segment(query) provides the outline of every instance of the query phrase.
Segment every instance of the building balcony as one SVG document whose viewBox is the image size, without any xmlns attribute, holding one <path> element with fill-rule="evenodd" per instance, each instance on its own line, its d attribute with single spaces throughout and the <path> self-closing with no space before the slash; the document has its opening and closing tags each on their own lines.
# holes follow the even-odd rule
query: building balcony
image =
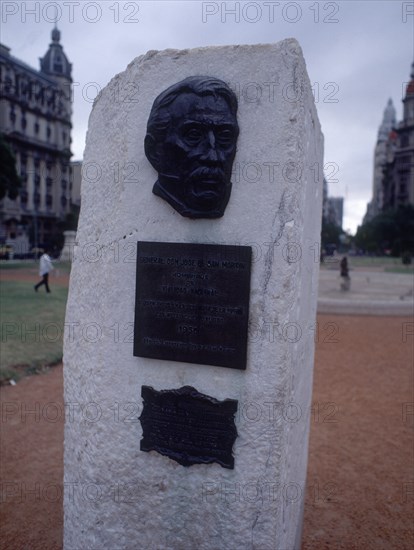
<svg viewBox="0 0 414 550">
<path fill-rule="evenodd" d="M 62 150 L 56 143 L 52 142 L 48 142 L 34 137 L 28 136 L 18 131 L 5 132 L 6 140 L 17 142 L 20 146 L 27 147 L 31 147 L 39 149 L 49 153 L 55 156 L 61 156 L 65 158 L 70 158 L 73 154 L 66 148 Z"/>
</svg>

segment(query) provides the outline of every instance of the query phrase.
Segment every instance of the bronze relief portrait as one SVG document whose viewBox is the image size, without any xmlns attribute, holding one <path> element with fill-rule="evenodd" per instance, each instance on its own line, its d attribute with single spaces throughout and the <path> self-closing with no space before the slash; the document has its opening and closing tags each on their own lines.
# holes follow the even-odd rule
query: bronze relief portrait
<svg viewBox="0 0 414 550">
<path fill-rule="evenodd" d="M 158 173 L 158 178 L 153 187 L 153 193 L 166 201 L 183 216 L 191 218 L 217 218 L 222 217 L 230 198 L 232 184 L 231 179 L 232 167 L 235 156 L 239 127 L 237 121 L 237 97 L 225 82 L 215 78 L 204 76 L 193 76 L 185 79 L 169 87 L 155 99 L 148 120 L 145 141 L 145 154 L 152 166 Z"/>
</svg>

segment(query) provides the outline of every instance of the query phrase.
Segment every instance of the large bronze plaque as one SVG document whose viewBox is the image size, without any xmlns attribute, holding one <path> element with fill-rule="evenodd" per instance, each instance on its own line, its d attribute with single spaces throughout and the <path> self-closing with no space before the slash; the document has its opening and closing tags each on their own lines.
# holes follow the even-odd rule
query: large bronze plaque
<svg viewBox="0 0 414 550">
<path fill-rule="evenodd" d="M 234 460 L 232 450 L 237 434 L 234 418 L 237 409 L 238 401 L 231 399 L 219 401 L 212 397 L 198 392 L 195 388 L 188 386 L 178 389 L 157 391 L 149 386 L 142 386 L 143 409 L 140 419 L 143 431 L 143 436 L 139 446 L 142 451 L 155 451 L 176 461 L 184 466 L 190 466 L 194 464 L 207 464 L 215 462 L 226 468 L 234 469 Z"/>
<path fill-rule="evenodd" d="M 251 247 L 242 246 L 153 242 L 138 242 L 136 284 L 136 297 L 134 339 L 134 355 L 144 357 L 211 365 L 240 369 L 246 369 L 247 338 L 250 285 Z"/>
</svg>

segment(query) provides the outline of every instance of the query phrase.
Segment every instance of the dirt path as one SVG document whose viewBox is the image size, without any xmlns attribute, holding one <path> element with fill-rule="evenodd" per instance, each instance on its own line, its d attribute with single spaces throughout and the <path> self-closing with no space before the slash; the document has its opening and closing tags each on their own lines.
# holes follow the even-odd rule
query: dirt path
<svg viewBox="0 0 414 550">
<path fill-rule="evenodd" d="M 362 317 L 318 315 L 319 326 L 314 385 L 309 467 L 305 511 L 303 550 L 338 549 L 411 549 L 414 535 L 413 518 L 414 509 L 413 402 L 413 336 L 403 334 L 413 330 L 409 319 L 394 317 Z M 1 436 L 1 488 L 0 549 L 5 550 L 48 550 L 62 548 L 62 490 L 63 436 L 62 367 L 56 367 L 47 374 L 24 379 L 15 386 L 1 388 L 2 411 Z"/>
<path fill-rule="evenodd" d="M 310 448 L 303 542 L 303 549 L 373 549 L 402 550 L 414 547 L 414 442 L 413 422 L 414 418 L 413 377 L 414 364 L 413 343 L 413 323 L 411 318 L 330 316 L 319 315 L 321 342 L 317 347 L 313 395 L 313 413 L 311 423 Z M 330 322 L 336 323 L 338 343 L 323 342 L 323 336 L 332 330 L 326 325 Z"/>
<path fill-rule="evenodd" d="M 0 447 L 1 456 L 0 471 L 1 486 L 0 511 L 0 550 L 53 550 L 62 548 L 63 506 L 62 502 L 63 478 L 63 392 L 62 366 L 51 369 L 48 374 L 24 378 L 15 386 L 0 387 L 1 404 Z"/>
</svg>

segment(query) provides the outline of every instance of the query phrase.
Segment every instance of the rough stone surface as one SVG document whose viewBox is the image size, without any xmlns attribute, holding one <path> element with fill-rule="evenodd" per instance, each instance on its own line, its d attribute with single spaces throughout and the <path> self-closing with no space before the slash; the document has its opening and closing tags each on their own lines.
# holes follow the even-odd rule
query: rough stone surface
<svg viewBox="0 0 414 550">
<path fill-rule="evenodd" d="M 317 252 L 321 218 L 323 141 L 300 46 L 291 38 L 274 45 L 234 46 L 178 51 L 150 52 L 136 59 L 101 92 L 90 117 L 83 171 L 81 211 L 71 277 L 66 323 L 64 358 L 65 402 L 82 415 L 67 414 L 65 430 L 65 548 L 227 549 L 254 548 L 258 549 L 293 548 L 298 545 L 306 472 L 319 258 Z M 250 325 L 246 371 L 133 357 L 132 331 L 134 315 L 136 242 L 140 240 L 250 245 L 253 249 L 250 307 Z M 192 74 L 213 75 L 227 82 L 239 95 L 239 135 L 231 198 L 223 218 L 216 220 L 186 220 L 150 191 L 157 176 L 144 155 L 143 144 L 147 119 L 154 98 L 170 85 Z M 153 386 L 156 390 L 177 388 L 188 385 L 219 400 L 227 398 L 239 400 L 234 470 L 227 470 L 216 464 L 185 467 L 154 452 L 140 452 L 141 385 Z"/>
</svg>

